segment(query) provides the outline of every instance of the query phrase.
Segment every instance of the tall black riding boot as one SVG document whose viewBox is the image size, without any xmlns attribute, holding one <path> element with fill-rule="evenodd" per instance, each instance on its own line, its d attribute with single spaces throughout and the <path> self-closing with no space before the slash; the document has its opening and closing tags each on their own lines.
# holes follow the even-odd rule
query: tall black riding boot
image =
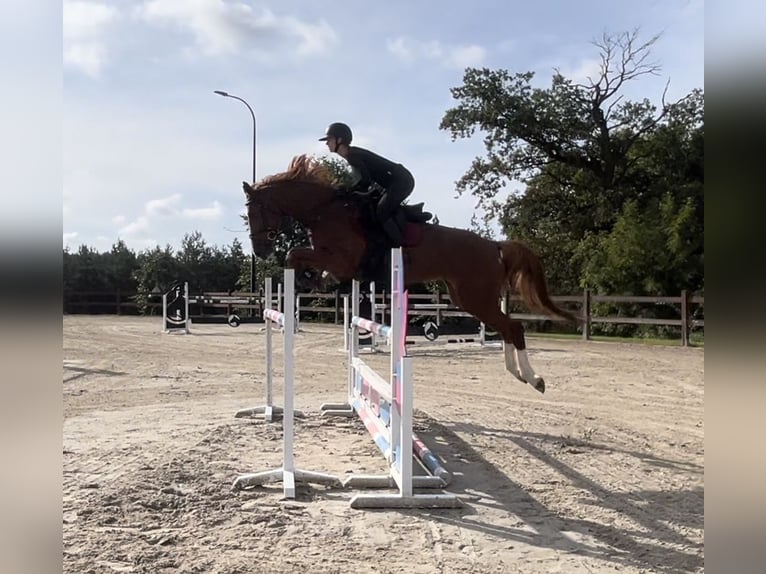
<svg viewBox="0 0 766 574">
<path fill-rule="evenodd" d="M 402 232 L 400 228 L 397 224 L 394 218 L 390 218 L 383 223 L 382 227 L 384 231 L 392 243 L 392 247 L 397 247 L 402 246 L 404 239 Z"/>
</svg>

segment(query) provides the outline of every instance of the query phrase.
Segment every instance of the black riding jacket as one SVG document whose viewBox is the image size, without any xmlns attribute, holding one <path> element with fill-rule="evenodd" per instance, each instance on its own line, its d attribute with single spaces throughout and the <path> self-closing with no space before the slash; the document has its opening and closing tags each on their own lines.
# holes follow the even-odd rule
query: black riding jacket
<svg viewBox="0 0 766 574">
<path fill-rule="evenodd" d="M 348 163 L 359 171 L 361 178 L 354 189 L 366 191 L 373 182 L 387 189 L 399 171 L 405 169 L 401 164 L 395 163 L 385 158 L 366 149 L 354 146 L 349 148 L 348 156 L 346 159 Z"/>
</svg>

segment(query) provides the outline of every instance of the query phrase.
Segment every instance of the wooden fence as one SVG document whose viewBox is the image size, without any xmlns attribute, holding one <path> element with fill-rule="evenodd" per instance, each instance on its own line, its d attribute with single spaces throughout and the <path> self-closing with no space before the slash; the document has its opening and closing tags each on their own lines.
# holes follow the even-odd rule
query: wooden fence
<svg viewBox="0 0 766 574">
<path fill-rule="evenodd" d="M 628 324 L 679 327 L 682 346 L 688 346 L 691 332 L 696 329 L 704 331 L 704 318 L 700 313 L 704 308 L 704 296 L 692 296 L 687 290 L 674 297 L 594 295 L 586 289 L 583 294 L 550 297 L 556 304 L 582 317 L 581 331 L 584 340 L 591 339 L 594 324 Z M 162 294 L 150 293 L 100 292 L 96 291 L 80 292 L 64 292 L 63 299 L 63 310 L 65 314 L 140 314 L 137 296 L 142 295 L 147 299 L 144 314 L 162 316 Z M 252 317 L 258 322 L 262 316 L 263 302 L 260 294 L 247 292 L 211 293 L 190 296 L 206 302 L 189 304 L 192 320 L 227 316 L 234 312 Z M 335 293 L 299 293 L 296 308 L 304 321 L 308 313 L 315 318 L 323 318 L 330 314 L 332 323 L 339 324 L 342 319 L 342 295 Z M 410 316 L 434 316 L 439 324 L 444 318 L 469 317 L 466 313 L 452 306 L 448 294 L 410 294 L 409 301 L 420 305 L 433 304 L 434 310 L 422 309 L 410 310 Z M 600 304 L 609 304 L 614 307 L 622 305 L 632 305 L 672 307 L 674 317 L 664 318 L 620 314 L 594 315 L 593 306 Z M 508 301 L 511 317 L 526 322 L 553 321 L 549 316 L 514 311 L 514 307 L 520 307 L 521 299 L 518 295 L 512 295 Z M 375 301 L 384 306 L 388 299 L 385 293 L 378 293 Z M 251 303 L 227 303 L 226 298 L 251 299 Z"/>
</svg>

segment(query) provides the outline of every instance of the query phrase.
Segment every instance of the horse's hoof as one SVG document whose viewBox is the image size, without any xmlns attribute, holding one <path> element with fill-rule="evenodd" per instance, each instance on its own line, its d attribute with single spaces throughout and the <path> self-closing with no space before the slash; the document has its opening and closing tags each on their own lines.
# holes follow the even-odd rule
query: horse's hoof
<svg viewBox="0 0 766 574">
<path fill-rule="evenodd" d="M 541 394 L 545 392 L 545 383 L 543 378 L 537 377 L 536 377 L 533 385 L 532 386 L 541 393 Z"/>
</svg>

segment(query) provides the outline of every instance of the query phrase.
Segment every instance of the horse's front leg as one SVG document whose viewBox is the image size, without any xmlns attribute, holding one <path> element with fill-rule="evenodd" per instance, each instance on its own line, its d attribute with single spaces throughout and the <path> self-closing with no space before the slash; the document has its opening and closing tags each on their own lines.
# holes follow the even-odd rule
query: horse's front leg
<svg viewBox="0 0 766 574">
<path fill-rule="evenodd" d="M 311 270 L 321 271 L 320 267 L 321 263 L 317 259 L 315 251 L 311 248 L 296 248 L 289 252 L 286 259 L 286 267 L 295 270 L 296 283 L 307 289 L 319 288 L 319 273 L 311 273 Z"/>
<path fill-rule="evenodd" d="M 336 279 L 346 279 L 352 276 L 354 271 L 353 266 L 349 264 L 350 258 L 326 249 L 306 248 L 297 248 L 289 251 L 286 261 L 286 267 L 295 269 L 296 276 L 300 278 L 307 279 L 318 286 L 319 281 L 319 277 L 314 277 L 306 276 L 304 272 L 309 269 L 313 269 L 321 272 L 325 271 L 331 273 Z"/>
<path fill-rule="evenodd" d="M 286 267 L 294 269 L 297 275 L 300 275 L 305 269 L 316 268 L 315 263 L 314 250 L 311 248 L 297 248 L 289 251 L 286 260 Z"/>
</svg>

